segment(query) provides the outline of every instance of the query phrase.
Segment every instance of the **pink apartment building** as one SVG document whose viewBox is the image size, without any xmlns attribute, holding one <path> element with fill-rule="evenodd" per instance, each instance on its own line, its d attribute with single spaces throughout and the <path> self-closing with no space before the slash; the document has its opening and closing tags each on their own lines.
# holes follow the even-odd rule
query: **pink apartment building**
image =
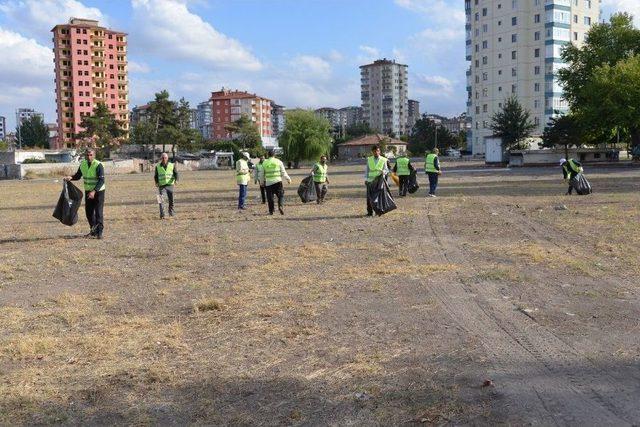
<svg viewBox="0 0 640 427">
<path fill-rule="evenodd" d="M 247 116 L 256 125 L 263 140 L 263 145 L 273 137 L 271 110 L 271 100 L 250 93 L 239 91 L 231 91 L 223 88 L 221 91 L 213 92 L 211 97 L 212 111 L 212 133 L 214 139 L 229 139 L 233 137 L 230 132 L 225 129 L 225 126 L 237 120 L 243 115 Z"/>
<path fill-rule="evenodd" d="M 83 115 L 91 115 L 95 104 L 104 103 L 122 124 L 125 131 L 129 129 L 126 34 L 100 27 L 95 20 L 71 18 L 68 24 L 58 25 L 51 29 L 53 33 L 58 136 L 56 149 L 75 145 L 74 136 L 83 129 L 79 126 Z"/>
</svg>

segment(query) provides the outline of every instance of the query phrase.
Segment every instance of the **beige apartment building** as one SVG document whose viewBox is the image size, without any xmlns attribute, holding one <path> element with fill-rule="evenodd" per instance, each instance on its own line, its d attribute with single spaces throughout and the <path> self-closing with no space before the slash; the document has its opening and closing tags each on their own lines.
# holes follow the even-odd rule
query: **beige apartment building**
<svg viewBox="0 0 640 427">
<path fill-rule="evenodd" d="M 126 34 L 100 27 L 98 21 L 86 19 L 71 18 L 68 24 L 54 26 L 52 30 L 54 47 L 55 77 L 58 134 L 57 149 L 75 144 L 75 135 L 82 131 L 80 124 L 83 116 L 91 114 L 97 103 L 104 103 L 121 123 L 126 132 L 129 128 L 127 61 L 127 43 Z"/>
<path fill-rule="evenodd" d="M 536 127 L 533 136 L 541 136 L 550 118 L 557 113 L 561 114 L 567 111 L 568 106 L 562 95 L 562 89 L 557 80 L 557 71 L 566 66 L 561 59 L 562 48 L 569 43 L 581 44 L 591 26 L 599 21 L 600 13 L 600 0 L 465 0 L 466 20 L 466 59 L 472 63 L 467 72 L 468 114 L 471 118 L 471 130 L 468 136 L 468 145 L 475 155 L 485 155 L 484 137 L 493 135 L 490 126 L 492 115 L 501 109 L 506 98 L 515 94 L 523 106 L 529 110 Z"/>
<path fill-rule="evenodd" d="M 393 60 L 382 59 L 366 65 L 360 66 L 361 74 L 361 96 L 363 119 L 376 132 L 399 137 L 407 133 L 408 108 L 408 66 L 397 63 Z"/>
</svg>

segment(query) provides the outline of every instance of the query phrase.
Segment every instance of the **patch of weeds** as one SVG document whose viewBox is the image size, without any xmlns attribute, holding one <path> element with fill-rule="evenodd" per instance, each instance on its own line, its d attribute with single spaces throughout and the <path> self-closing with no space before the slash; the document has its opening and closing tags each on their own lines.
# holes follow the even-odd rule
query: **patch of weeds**
<svg viewBox="0 0 640 427">
<path fill-rule="evenodd" d="M 194 311 L 197 313 L 202 313 L 210 311 L 217 311 L 222 310 L 223 306 L 223 302 L 221 300 L 214 298 L 202 298 L 194 303 Z"/>
</svg>

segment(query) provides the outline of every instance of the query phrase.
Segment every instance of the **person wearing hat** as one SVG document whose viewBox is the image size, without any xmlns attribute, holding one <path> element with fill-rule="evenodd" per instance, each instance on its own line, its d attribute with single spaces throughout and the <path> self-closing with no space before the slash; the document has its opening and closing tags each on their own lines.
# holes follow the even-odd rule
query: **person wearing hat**
<svg viewBox="0 0 640 427">
<path fill-rule="evenodd" d="M 578 174 L 583 173 L 584 170 L 580 162 L 576 161 L 573 159 L 569 159 L 562 158 L 560 161 L 560 165 L 562 168 L 563 176 L 566 182 L 568 181 L 569 185 L 566 195 L 571 195 L 573 190 L 573 180 Z"/>
<path fill-rule="evenodd" d="M 238 205 L 238 210 L 242 210 L 246 209 L 246 203 L 247 189 L 250 178 L 250 171 L 248 163 L 250 157 L 248 153 L 243 153 L 241 158 L 237 160 L 235 165 L 236 179 L 239 188 Z"/>
<path fill-rule="evenodd" d="M 425 158 L 425 163 L 424 168 L 426 173 L 428 177 L 430 189 L 429 190 L 428 197 L 436 197 L 435 193 L 437 188 L 439 175 L 442 173 L 439 162 L 438 156 L 439 152 L 439 148 L 434 148 Z"/>
</svg>

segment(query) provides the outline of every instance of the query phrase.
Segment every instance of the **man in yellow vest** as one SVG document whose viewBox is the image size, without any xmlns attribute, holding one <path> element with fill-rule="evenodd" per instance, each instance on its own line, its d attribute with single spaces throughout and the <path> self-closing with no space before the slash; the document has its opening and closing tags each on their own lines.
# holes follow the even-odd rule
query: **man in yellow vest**
<svg viewBox="0 0 640 427">
<path fill-rule="evenodd" d="M 265 160 L 264 155 L 259 156 L 259 161 L 256 166 L 254 170 L 254 184 L 259 184 L 262 204 L 266 204 L 266 191 L 265 187 L 263 183 L 264 179 L 264 168 L 263 164 Z"/>
<path fill-rule="evenodd" d="M 269 210 L 269 214 L 273 216 L 274 210 L 274 196 L 277 196 L 278 202 L 278 208 L 281 215 L 284 215 L 283 204 L 284 206 L 284 189 L 282 184 L 282 180 L 285 179 L 291 184 L 291 178 L 289 177 L 281 160 L 276 158 L 273 150 L 269 150 L 267 158 L 263 163 L 264 173 L 264 179 L 263 183 L 265 187 Z"/>
<path fill-rule="evenodd" d="M 168 213 L 170 217 L 174 217 L 174 185 L 176 185 L 178 180 L 178 175 L 174 162 L 169 162 L 169 158 L 167 153 L 162 153 L 160 163 L 157 164 L 155 168 L 154 181 L 159 190 L 158 197 L 158 201 L 160 213 L 160 219 L 164 218 L 164 202 L 165 196 L 168 200 Z"/>
<path fill-rule="evenodd" d="M 315 164 L 311 172 L 313 178 L 316 194 L 316 200 L 317 204 L 323 203 L 328 189 L 327 185 L 329 184 L 328 176 L 327 174 L 328 170 L 327 157 L 324 155 L 322 155 L 319 162 Z"/>
<path fill-rule="evenodd" d="M 373 216 L 373 208 L 370 201 L 370 197 L 372 190 L 371 183 L 379 176 L 383 176 L 385 179 L 389 172 L 388 161 L 385 157 L 381 156 L 381 151 L 380 147 L 376 145 L 377 146 L 372 147 L 372 156 L 367 157 L 367 162 L 365 176 L 365 183 L 367 191 L 366 197 L 367 201 L 367 216 Z"/>
<path fill-rule="evenodd" d="M 568 159 L 562 158 L 560 161 L 560 165 L 562 168 L 564 180 L 570 184 L 566 195 L 571 195 L 573 190 L 573 184 L 572 180 L 580 173 L 583 173 L 584 170 L 580 162 L 573 159 Z"/>
<path fill-rule="evenodd" d="M 235 167 L 236 181 L 238 185 L 239 189 L 238 206 L 238 210 L 242 210 L 246 209 L 246 203 L 247 189 L 250 178 L 250 170 L 248 165 L 249 155 L 248 153 L 243 153 L 242 157 L 236 161 Z"/>
<path fill-rule="evenodd" d="M 67 176 L 63 178 L 67 181 L 75 181 L 82 178 L 85 192 L 85 213 L 90 226 L 90 233 L 84 237 L 95 237 L 102 240 L 104 224 L 103 213 L 105 197 L 105 181 L 104 168 L 101 162 L 95 159 L 95 151 L 92 149 L 88 149 L 85 155 L 85 159 L 81 161 L 80 165 L 76 173 L 72 176 Z"/>
<path fill-rule="evenodd" d="M 428 197 L 436 197 L 435 193 L 437 188 L 439 175 L 442 173 L 439 162 L 438 156 L 439 152 L 438 148 L 434 148 L 430 153 L 426 155 L 425 160 L 425 172 L 428 176 L 430 189 L 429 190 Z"/>
<path fill-rule="evenodd" d="M 396 160 L 393 170 L 398 176 L 399 180 L 399 196 L 403 197 L 407 195 L 409 179 L 411 173 L 414 169 L 410 161 L 410 160 L 406 154 L 401 154 Z"/>
</svg>

